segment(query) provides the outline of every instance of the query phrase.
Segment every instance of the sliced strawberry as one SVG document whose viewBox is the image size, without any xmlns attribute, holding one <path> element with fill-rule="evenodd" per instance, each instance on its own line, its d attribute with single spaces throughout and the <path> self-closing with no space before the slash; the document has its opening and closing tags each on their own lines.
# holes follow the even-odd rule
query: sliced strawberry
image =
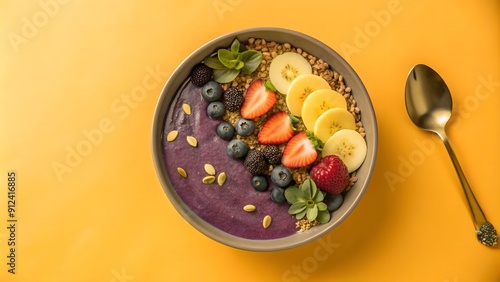
<svg viewBox="0 0 500 282">
<path fill-rule="evenodd" d="M 273 107 L 277 100 L 276 95 L 273 91 L 266 89 L 265 85 L 262 79 L 256 79 L 251 83 L 249 87 L 246 91 L 244 101 L 240 110 L 241 116 L 247 119 L 253 119 L 258 117 L 266 113 Z"/>
<path fill-rule="evenodd" d="M 300 132 L 291 138 L 284 148 L 282 159 L 282 164 L 287 167 L 292 168 L 297 168 L 310 165 L 315 162 L 318 156 L 317 147 L 320 151 L 321 147 L 321 141 L 317 140 L 312 134 L 308 134 L 305 132 Z"/>
<path fill-rule="evenodd" d="M 285 143 L 292 138 L 294 133 L 294 129 L 292 126 L 293 119 L 285 112 L 278 112 L 271 115 L 264 124 L 261 128 L 258 135 L 258 139 L 259 143 L 267 145 L 277 145 Z"/>
</svg>

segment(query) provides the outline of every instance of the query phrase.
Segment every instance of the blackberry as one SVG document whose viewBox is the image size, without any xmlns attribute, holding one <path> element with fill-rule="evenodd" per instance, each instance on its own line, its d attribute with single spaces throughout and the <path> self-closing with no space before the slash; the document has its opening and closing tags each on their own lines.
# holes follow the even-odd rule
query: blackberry
<svg viewBox="0 0 500 282">
<path fill-rule="evenodd" d="M 200 87 L 204 85 L 211 80 L 213 74 L 213 70 L 207 66 L 201 63 L 198 63 L 200 64 L 195 65 L 191 71 L 190 76 L 192 83 L 196 86 Z"/>
<path fill-rule="evenodd" d="M 226 107 L 228 111 L 234 112 L 239 110 L 244 100 L 243 91 L 233 87 L 229 87 L 224 93 L 224 99 Z"/>
<path fill-rule="evenodd" d="M 269 146 L 265 146 L 262 151 L 263 154 L 265 158 L 269 164 L 279 164 L 281 163 L 282 153 L 278 146 L 271 145 Z"/>
<path fill-rule="evenodd" d="M 244 161 L 244 163 L 248 171 L 254 175 L 260 175 L 266 173 L 268 169 L 267 162 L 266 164 L 265 158 L 262 152 L 254 149 L 253 149 L 248 152 L 246 157 Z"/>
</svg>

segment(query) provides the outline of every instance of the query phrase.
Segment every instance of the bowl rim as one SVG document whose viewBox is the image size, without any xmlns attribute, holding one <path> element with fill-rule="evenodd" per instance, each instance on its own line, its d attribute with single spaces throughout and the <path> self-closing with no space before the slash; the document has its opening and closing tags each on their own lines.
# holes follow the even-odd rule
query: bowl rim
<svg viewBox="0 0 500 282">
<path fill-rule="evenodd" d="M 367 188 L 372 176 L 376 160 L 378 141 L 378 128 L 374 109 L 369 95 L 361 80 L 349 63 L 334 50 L 320 41 L 310 36 L 300 32 L 288 29 L 276 27 L 255 27 L 253 28 L 241 29 L 218 36 L 199 47 L 181 62 L 171 74 L 161 91 L 154 112 L 151 135 L 151 147 L 154 166 L 160 183 L 170 202 L 184 219 L 197 230 L 206 236 L 222 244 L 239 249 L 251 251 L 277 251 L 289 249 L 303 245 L 318 239 L 332 230 L 347 218 L 359 203 Z M 188 72 L 196 62 L 200 62 L 209 54 L 213 53 L 219 48 L 227 48 L 235 38 L 246 39 L 251 37 L 282 42 L 287 42 L 296 47 L 300 47 L 309 52 L 312 47 L 304 47 L 300 45 L 310 45 L 325 55 L 319 55 L 314 52 L 311 53 L 329 63 L 330 67 L 345 77 L 351 77 L 348 86 L 363 96 L 363 106 L 371 111 L 362 110 L 362 121 L 365 126 L 365 121 L 369 121 L 370 127 L 365 127 L 367 135 L 371 137 L 370 144 L 367 139 L 368 153 L 362 166 L 366 171 L 365 177 L 361 180 L 362 184 L 356 183 L 358 191 L 354 198 L 350 200 L 351 204 L 342 215 L 333 222 L 315 227 L 306 232 L 299 232 L 289 236 L 276 239 L 256 240 L 239 237 L 225 232 L 206 222 L 187 207 L 182 200 L 176 193 L 168 178 L 164 164 L 162 138 L 166 114 L 174 95 L 187 77 L 186 72 Z M 336 60 L 335 68 L 331 63 L 332 59 Z M 353 93 L 358 103 L 358 97 Z"/>
</svg>

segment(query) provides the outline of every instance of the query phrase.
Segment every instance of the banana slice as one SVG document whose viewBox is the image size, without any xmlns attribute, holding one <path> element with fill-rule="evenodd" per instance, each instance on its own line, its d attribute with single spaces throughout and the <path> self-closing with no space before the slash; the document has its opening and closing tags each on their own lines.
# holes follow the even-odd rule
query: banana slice
<svg viewBox="0 0 500 282">
<path fill-rule="evenodd" d="M 328 89 L 321 89 L 315 91 L 308 95 L 304 101 L 301 112 L 302 119 L 304 124 L 308 130 L 313 131 L 315 126 L 316 121 L 320 115 L 330 109 L 334 108 L 338 108 L 347 109 L 347 104 L 345 98 L 341 94 L 334 90 Z"/>
<path fill-rule="evenodd" d="M 269 77 L 272 83 L 278 92 L 286 95 L 288 91 L 291 82 L 297 77 L 302 74 L 312 74 L 312 68 L 308 61 L 301 55 L 297 53 L 291 52 L 286 52 L 282 54 L 275 57 L 272 61 L 270 65 L 269 73 Z"/>
<path fill-rule="evenodd" d="M 331 136 L 337 132 L 342 129 L 356 129 L 356 126 L 354 116 L 350 112 L 343 108 L 333 108 L 328 110 L 321 114 L 315 122 L 313 134 L 325 144 Z"/>
<path fill-rule="evenodd" d="M 322 155 L 324 157 L 328 155 L 338 155 L 343 161 L 347 167 L 349 173 L 350 173 L 358 169 L 364 161 L 367 153 L 367 146 L 365 140 L 356 130 L 348 129 L 342 129 L 333 134 L 327 141 L 324 145 Z"/>
<path fill-rule="evenodd" d="M 303 104 L 308 95 L 309 95 L 314 91 L 322 89 L 331 89 L 331 88 L 327 81 L 321 77 L 317 75 L 311 74 L 305 74 L 297 77 L 290 85 L 286 98 L 286 103 L 289 110 L 293 115 L 301 117 Z"/>
</svg>

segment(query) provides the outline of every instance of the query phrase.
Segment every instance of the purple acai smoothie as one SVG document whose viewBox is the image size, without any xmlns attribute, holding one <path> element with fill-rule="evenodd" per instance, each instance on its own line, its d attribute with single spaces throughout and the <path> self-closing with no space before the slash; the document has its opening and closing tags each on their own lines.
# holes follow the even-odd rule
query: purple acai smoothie
<svg viewBox="0 0 500 282">
<path fill-rule="evenodd" d="M 271 200 L 271 192 L 275 187 L 269 180 L 269 188 L 263 192 L 256 191 L 251 185 L 252 175 L 246 168 L 242 160 L 236 160 L 228 156 L 226 149 L 228 141 L 221 139 L 216 132 L 216 126 L 223 121 L 209 118 L 206 111 L 208 104 L 201 96 L 201 88 L 193 85 L 188 80 L 180 88 L 173 99 L 169 109 L 165 123 L 164 136 L 173 130 L 178 130 L 178 137 L 173 141 L 163 140 L 164 158 L 168 176 L 175 190 L 182 200 L 201 218 L 212 225 L 232 235 L 249 239 L 273 239 L 285 237 L 296 233 L 296 219 L 287 212 L 289 207 L 288 203 L 278 204 Z M 216 177 L 223 172 L 228 176 L 223 186 L 219 186 L 216 181 L 211 184 L 203 184 L 202 179 L 208 175 L 204 168 L 205 164 L 211 164 L 216 170 Z M 264 228 L 262 222 L 265 215 L 271 215 L 272 223 L 268 228 Z M 198 142 L 197 147 L 190 146 L 186 140 L 186 136 L 194 136 Z M 252 212 L 245 211 L 243 207 L 249 204 L 254 205 L 256 210 Z M 191 109 L 191 114 L 187 114 L 182 108 L 183 103 L 189 105 Z M 177 172 L 179 167 L 185 170 L 187 174 L 186 179 Z"/>
</svg>

